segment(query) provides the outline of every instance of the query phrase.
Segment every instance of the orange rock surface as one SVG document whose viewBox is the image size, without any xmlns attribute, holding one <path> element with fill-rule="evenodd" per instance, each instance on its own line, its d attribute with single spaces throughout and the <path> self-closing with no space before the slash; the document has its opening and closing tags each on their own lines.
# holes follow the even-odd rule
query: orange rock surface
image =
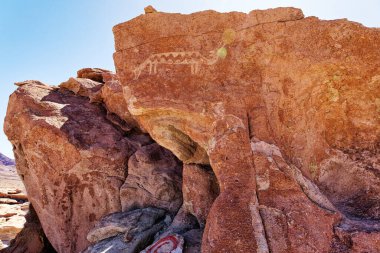
<svg viewBox="0 0 380 253">
<path fill-rule="evenodd" d="M 299 170 L 303 179 L 321 190 L 337 209 L 333 213 L 340 214 L 349 219 L 363 219 L 378 220 L 380 213 L 379 143 L 380 131 L 379 105 L 380 85 L 380 53 L 378 46 L 380 31 L 346 20 L 324 21 L 314 17 L 304 17 L 301 10 L 292 8 L 279 8 L 262 11 L 253 11 L 248 14 L 206 11 L 187 15 L 159 13 L 152 15 L 143 15 L 114 27 L 116 53 L 114 57 L 117 74 L 124 89 L 124 94 L 130 112 L 155 141 L 170 150 L 185 163 L 210 164 L 217 177 L 221 192 L 212 207 L 208 217 L 202 245 L 203 252 L 269 252 L 271 235 L 266 235 L 267 221 L 261 210 L 280 205 L 277 194 L 258 192 L 256 178 L 258 171 L 253 161 L 256 156 L 252 154 L 250 143 L 252 138 L 274 145 L 278 148 L 287 166 Z M 322 214 L 314 213 L 314 221 L 298 220 L 304 227 L 312 226 L 313 222 L 320 222 L 328 226 L 317 230 L 323 235 L 301 236 L 290 239 L 282 235 L 285 245 L 302 243 L 309 245 L 306 252 L 323 252 L 329 250 L 333 237 L 333 226 L 338 219 L 321 210 Z M 284 208 L 278 207 L 284 216 L 284 229 L 289 230 L 292 225 L 286 218 L 290 215 L 293 203 L 290 188 L 285 191 Z M 273 181 L 284 185 L 274 192 L 291 186 L 286 177 L 267 172 L 269 184 Z M 293 246 L 285 252 L 299 252 L 300 248 Z M 300 218 L 308 213 L 300 213 Z M 328 219 L 321 221 L 323 215 Z M 318 204 L 312 208 L 318 210 Z"/>
<path fill-rule="evenodd" d="M 345 20 L 326 21 L 304 16 L 301 10 L 292 7 L 264 10 L 256 10 L 249 13 L 205 11 L 187 15 L 158 12 L 140 16 L 114 27 L 116 75 L 105 70 L 88 68 L 78 71 L 78 77 L 65 82 L 59 89 L 47 86 L 37 81 L 20 82 L 16 92 L 11 96 L 4 128 L 15 149 L 17 168 L 25 183 L 29 198 L 37 213 L 46 236 L 58 252 L 78 252 L 88 247 L 87 234 L 100 218 L 111 213 L 158 206 L 167 212 L 163 221 L 165 225 L 155 239 L 175 233 L 185 240 L 183 252 L 200 251 L 205 253 L 240 252 L 276 253 L 281 252 L 380 252 L 380 53 L 379 48 L 380 30 Z M 103 248 L 115 243 L 122 248 L 128 248 L 128 241 L 140 238 L 149 230 L 130 233 L 137 237 L 130 238 L 121 232 L 116 236 L 93 244 L 89 249 Z M 153 238 L 141 246 L 141 250 L 155 242 Z M 161 152 L 148 151 L 153 147 Z"/>
</svg>

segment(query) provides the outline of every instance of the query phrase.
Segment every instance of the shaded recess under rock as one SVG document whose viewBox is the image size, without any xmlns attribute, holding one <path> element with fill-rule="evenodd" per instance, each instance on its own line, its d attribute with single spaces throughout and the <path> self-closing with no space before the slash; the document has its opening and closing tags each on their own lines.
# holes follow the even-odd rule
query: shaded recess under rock
<svg viewBox="0 0 380 253">
<path fill-rule="evenodd" d="M 279 8 L 267 10 L 255 10 L 248 14 L 207 11 L 186 15 L 151 12 L 114 27 L 116 74 L 100 69 L 78 70 L 78 76 L 54 88 L 35 81 L 24 81 L 10 98 L 4 129 L 14 147 L 18 173 L 22 176 L 31 202 L 35 209 L 47 238 L 58 252 L 100 252 L 104 250 L 135 252 L 142 250 L 153 252 L 164 245 L 179 252 L 332 252 L 380 252 L 380 167 L 379 163 L 380 117 L 380 52 L 376 43 L 380 40 L 380 31 L 345 20 L 324 21 L 314 17 L 305 17 L 300 9 Z"/>
</svg>

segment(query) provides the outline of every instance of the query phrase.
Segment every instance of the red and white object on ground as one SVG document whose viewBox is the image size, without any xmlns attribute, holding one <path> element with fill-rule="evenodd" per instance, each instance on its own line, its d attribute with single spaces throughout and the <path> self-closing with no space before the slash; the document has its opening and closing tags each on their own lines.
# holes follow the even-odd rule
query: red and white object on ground
<svg viewBox="0 0 380 253">
<path fill-rule="evenodd" d="M 183 251 L 184 239 L 181 235 L 173 234 L 160 239 L 148 247 L 143 251 L 139 252 L 142 253 L 182 253 Z"/>
</svg>

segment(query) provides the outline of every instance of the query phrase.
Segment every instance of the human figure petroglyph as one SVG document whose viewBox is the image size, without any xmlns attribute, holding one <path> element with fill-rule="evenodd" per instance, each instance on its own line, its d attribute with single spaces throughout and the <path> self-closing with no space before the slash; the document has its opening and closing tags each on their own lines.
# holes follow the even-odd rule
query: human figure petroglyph
<svg viewBox="0 0 380 253">
<path fill-rule="evenodd" d="M 219 56 L 218 55 L 218 49 L 209 52 L 209 56 L 207 57 L 203 56 L 200 52 L 196 51 L 175 52 L 171 52 L 159 53 L 150 55 L 147 59 L 134 69 L 134 80 L 138 79 L 144 69 L 148 67 L 150 75 L 157 73 L 157 67 L 159 64 L 182 65 L 191 65 L 191 74 L 196 74 L 199 72 L 199 68 L 201 64 L 207 65 L 211 65 L 215 64 L 218 60 Z"/>
</svg>

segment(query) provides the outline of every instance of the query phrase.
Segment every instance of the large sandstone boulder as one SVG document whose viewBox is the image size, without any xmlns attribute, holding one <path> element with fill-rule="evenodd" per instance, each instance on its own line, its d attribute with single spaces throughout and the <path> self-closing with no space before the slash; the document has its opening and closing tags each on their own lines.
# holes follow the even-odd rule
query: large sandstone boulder
<svg viewBox="0 0 380 253">
<path fill-rule="evenodd" d="M 211 164 L 221 190 L 208 215 L 202 248 L 203 252 L 268 252 L 273 246 L 279 227 L 272 227 L 276 218 L 291 232 L 281 239 L 289 251 L 305 250 L 309 252 L 326 252 L 335 239 L 334 227 L 339 219 L 338 213 L 353 219 L 365 219 L 378 222 L 380 195 L 378 149 L 380 130 L 379 118 L 380 54 L 377 43 L 380 39 L 380 31 L 346 20 L 322 21 L 314 17 L 304 18 L 301 10 L 292 8 L 279 8 L 263 11 L 253 11 L 248 14 L 234 12 L 226 14 L 208 11 L 187 15 L 159 13 L 143 15 L 114 27 L 116 53 L 114 57 L 118 77 L 123 87 L 129 111 L 143 128 L 161 145 L 170 150 L 185 163 Z M 269 164 L 264 165 L 264 173 L 256 168 L 250 145 L 251 137 L 278 147 L 283 157 L 279 161 L 286 174 L 268 170 Z M 257 172 L 267 174 L 276 182 L 287 182 L 288 186 L 278 185 L 263 192 L 257 191 L 261 186 L 256 183 Z M 317 202 L 308 202 L 301 189 L 305 189 Z M 321 235 L 315 234 L 310 226 L 317 221 Z M 299 245 L 301 233 L 306 233 L 303 243 L 308 245 Z M 322 203 L 334 208 L 327 210 L 318 206 Z M 293 213 L 304 209 L 307 217 Z M 282 192 L 285 199 L 275 195 L 276 190 Z M 380 251 L 374 243 L 373 252 Z M 296 216 L 285 216 L 289 212 Z M 261 205 L 269 207 L 261 210 Z M 289 226 L 285 222 L 295 222 Z"/>
<path fill-rule="evenodd" d="M 105 111 L 98 105 L 90 104 L 88 98 L 81 96 L 75 96 L 72 92 L 65 90 L 59 91 L 40 84 L 36 85 L 32 82 L 23 84 L 11 95 L 4 127 L 5 132 L 13 145 L 17 164 L 17 171 L 24 181 L 30 202 L 32 203 L 40 219 L 44 231 L 55 249 L 59 252 L 78 252 L 87 247 L 89 243 L 86 239 L 87 232 L 97 220 L 106 214 L 122 210 L 119 195 L 119 189 L 124 182 L 127 174 L 127 163 L 129 156 L 137 149 L 125 138 L 124 133 L 115 127 L 107 120 Z"/>
</svg>

